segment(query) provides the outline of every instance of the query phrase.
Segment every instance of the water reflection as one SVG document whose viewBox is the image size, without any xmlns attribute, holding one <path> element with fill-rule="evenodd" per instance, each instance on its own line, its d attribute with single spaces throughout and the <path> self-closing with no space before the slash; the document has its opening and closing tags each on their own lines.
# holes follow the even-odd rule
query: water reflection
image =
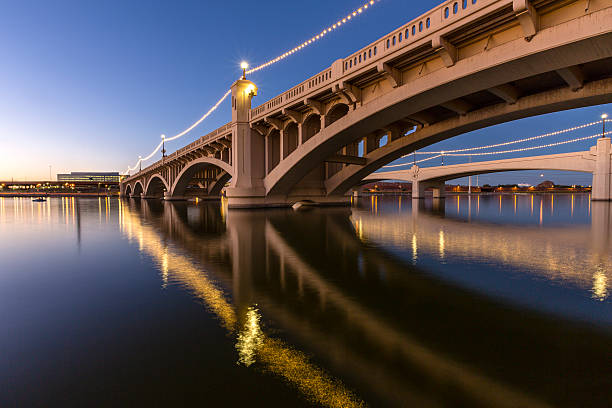
<svg viewBox="0 0 612 408">
<path fill-rule="evenodd" d="M 559 227 L 553 233 L 537 228 L 503 226 L 487 223 L 472 223 L 444 217 L 444 201 L 433 202 L 430 208 L 417 208 L 405 217 L 387 214 L 379 197 L 374 197 L 367 208 L 318 210 L 300 213 L 281 211 L 223 213 L 216 207 L 136 203 L 124 208 L 123 232 L 168 273 L 164 280 L 183 285 L 199 297 L 219 318 L 222 325 L 235 336 L 238 363 L 257 367 L 282 377 L 318 404 L 328 406 L 360 405 L 362 401 L 378 404 L 523 406 L 572 405 L 586 399 L 605 398 L 593 380 L 612 377 L 606 355 L 612 345 L 610 334 L 533 311 L 519 310 L 429 276 L 412 265 L 436 253 L 441 262 L 448 258 L 480 259 L 520 268 L 550 281 L 562 280 L 579 289 L 592 290 L 599 300 L 607 300 L 609 264 L 607 235 L 586 226 Z M 412 262 L 407 264 L 377 248 L 381 244 L 409 250 Z M 592 375 L 575 370 L 585 364 L 592 368 Z M 596 251 L 580 244 L 591 238 Z M 568 390 L 562 397 L 557 393 L 560 386 Z M 305 356 L 314 355 L 318 365 Z M 601 217 L 609 215 L 602 206 Z M 549 373 L 564 373 L 556 378 Z M 401 210 L 396 200 L 393 208 Z"/>
<path fill-rule="evenodd" d="M 445 200 L 426 201 L 413 208 L 411 199 L 376 197 L 357 200 L 357 207 L 309 210 L 227 211 L 223 205 L 200 203 L 196 205 L 116 199 L 80 200 L 65 199 L 37 205 L 28 200 L 0 198 L 0 226 L 9 232 L 11 223 L 57 224 L 84 245 L 83 254 L 87 254 L 87 240 L 105 225 L 115 232 L 105 238 L 141 255 L 156 268 L 143 271 L 161 288 L 157 301 L 165 309 L 170 294 L 193 297 L 212 314 L 231 348 L 232 358 L 193 372 L 193 385 L 181 384 L 183 393 L 202 386 L 207 370 L 220 370 L 209 375 L 224 375 L 223 365 L 258 374 L 263 385 L 265 377 L 279 379 L 293 392 L 315 406 L 345 407 L 354 406 L 606 406 L 612 386 L 612 350 L 610 203 L 589 203 L 587 196 L 514 196 L 450 197 Z M 178 337 L 163 345 L 161 354 L 181 353 L 181 361 L 190 359 L 194 350 L 182 347 L 184 339 Z M 202 316 L 178 316 L 162 330 L 181 333 L 182 326 L 201 325 Z M 122 270 L 120 276 L 109 270 L 112 291 L 127 284 L 134 274 Z M 222 345 L 211 342 L 198 346 L 200 353 L 217 354 Z M 100 341 L 85 349 L 89 356 L 102 355 Z M 272 407 L 278 402 L 273 398 L 256 402 Z M 241 393 L 241 383 L 235 382 L 233 392 Z M 141 361 L 124 361 L 124 365 L 139 365 Z M 140 300 L 137 289 L 128 295 Z M 120 319 L 121 333 L 128 324 Z"/>
</svg>

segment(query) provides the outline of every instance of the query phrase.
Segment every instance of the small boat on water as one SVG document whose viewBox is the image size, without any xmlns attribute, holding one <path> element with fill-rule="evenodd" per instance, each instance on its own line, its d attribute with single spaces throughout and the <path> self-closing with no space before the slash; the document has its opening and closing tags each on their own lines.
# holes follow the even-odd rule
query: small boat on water
<svg viewBox="0 0 612 408">
<path fill-rule="evenodd" d="M 32 201 L 35 202 L 46 202 L 46 198 L 44 197 L 39 197 L 37 198 L 33 198 Z"/>
</svg>

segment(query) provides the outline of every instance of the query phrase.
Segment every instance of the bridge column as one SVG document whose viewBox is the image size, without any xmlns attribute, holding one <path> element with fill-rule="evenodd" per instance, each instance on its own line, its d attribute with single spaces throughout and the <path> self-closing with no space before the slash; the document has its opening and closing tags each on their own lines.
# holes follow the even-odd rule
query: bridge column
<svg viewBox="0 0 612 408">
<path fill-rule="evenodd" d="M 611 201 L 612 199 L 612 180 L 611 139 L 607 137 L 597 139 L 595 171 L 593 175 L 592 194 L 592 200 Z"/>
<path fill-rule="evenodd" d="M 231 185 L 227 190 L 228 207 L 255 207 L 264 203 L 266 192 L 263 182 L 266 169 L 265 138 L 249 127 L 249 114 L 252 98 L 256 93 L 255 85 L 250 81 L 240 79 L 231 86 L 232 98 L 232 160 L 233 174 Z"/>
<path fill-rule="evenodd" d="M 433 188 L 433 198 L 445 198 L 445 181 L 420 181 L 417 179 L 413 179 L 412 184 L 412 199 L 420 199 L 425 198 L 425 190 L 429 188 Z"/>
<path fill-rule="evenodd" d="M 126 184 L 124 183 L 120 183 L 119 188 L 120 186 L 120 197 L 124 197 L 126 196 L 125 192 L 126 188 Z"/>
</svg>

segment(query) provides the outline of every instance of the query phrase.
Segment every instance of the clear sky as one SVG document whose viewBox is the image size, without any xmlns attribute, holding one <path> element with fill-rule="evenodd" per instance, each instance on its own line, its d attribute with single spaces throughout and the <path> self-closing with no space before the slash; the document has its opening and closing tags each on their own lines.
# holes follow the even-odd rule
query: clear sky
<svg viewBox="0 0 612 408">
<path fill-rule="evenodd" d="M 2 3 L 0 17 L 0 179 L 48 179 L 50 164 L 54 173 L 74 171 L 124 171 L 128 164 L 133 165 L 139 155 L 147 155 L 159 141 L 161 134 L 173 135 L 190 125 L 212 106 L 239 75 L 238 63 L 244 59 L 255 65 L 270 59 L 302 42 L 362 4 L 364 0 L 313 0 L 307 3 L 273 0 L 262 2 L 235 0 L 231 2 L 189 1 L 40 1 L 21 0 Z M 334 60 L 344 57 L 440 3 L 436 0 L 382 0 L 366 13 L 314 46 L 308 47 L 283 61 L 250 77 L 260 88 L 254 104 L 259 104 L 331 65 Z M 612 105 L 607 105 L 527 119 L 470 133 L 429 148 L 433 150 L 486 144 L 494 140 L 506 140 L 530 136 L 595 120 L 606 110 L 612 113 Z M 230 120 L 230 110 L 228 102 L 191 133 L 167 145 L 169 153 Z M 542 172 L 481 176 L 484 182 L 537 182 Z M 545 172 L 545 176 L 561 183 L 590 183 L 590 176 Z M 588 142 L 554 150 L 558 152 L 587 148 L 593 143 Z"/>
</svg>

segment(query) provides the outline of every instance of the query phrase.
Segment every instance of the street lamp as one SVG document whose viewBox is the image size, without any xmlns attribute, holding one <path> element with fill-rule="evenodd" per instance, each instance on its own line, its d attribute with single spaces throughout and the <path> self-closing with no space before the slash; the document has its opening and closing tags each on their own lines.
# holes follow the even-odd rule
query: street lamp
<svg viewBox="0 0 612 408">
<path fill-rule="evenodd" d="M 139 172 L 143 171 L 142 170 L 142 158 L 143 157 L 139 156 Z"/>
<path fill-rule="evenodd" d="M 607 117 L 608 119 L 608 115 L 609 114 L 605 113 L 601 115 L 602 123 L 602 138 L 605 137 L 605 124 Z"/>
<path fill-rule="evenodd" d="M 165 134 L 163 134 L 161 135 L 162 141 L 162 162 L 165 157 L 166 150 L 165 149 Z"/>
<path fill-rule="evenodd" d="M 240 66 L 243 71 L 242 81 L 246 79 L 246 68 L 247 70 L 249 66 L 247 62 L 246 61 L 242 61 L 240 65 Z"/>
</svg>

